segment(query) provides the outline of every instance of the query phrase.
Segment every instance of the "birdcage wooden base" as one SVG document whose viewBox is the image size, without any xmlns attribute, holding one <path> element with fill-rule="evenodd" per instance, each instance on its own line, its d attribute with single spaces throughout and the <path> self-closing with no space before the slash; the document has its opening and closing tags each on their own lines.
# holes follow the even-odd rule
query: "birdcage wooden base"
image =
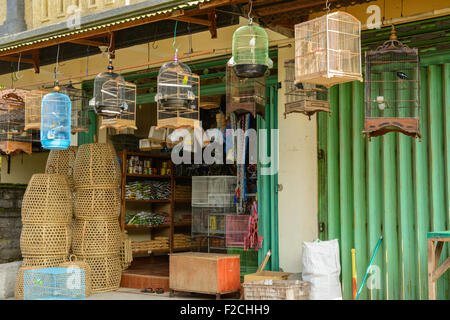
<svg viewBox="0 0 450 320">
<path fill-rule="evenodd" d="M 366 118 L 364 122 L 364 127 L 363 134 L 369 137 L 369 138 L 383 135 L 389 132 L 399 132 L 409 136 L 421 139 L 421 135 L 419 129 L 419 118 L 413 118 L 381 117 L 379 118 Z"/>
<path fill-rule="evenodd" d="M 322 111 L 323 112 L 327 112 L 331 114 L 330 106 L 328 101 L 318 100 L 304 100 L 285 104 L 285 111 L 284 116 L 286 119 L 286 115 L 292 113 L 302 113 L 306 115 L 310 118 L 314 113 Z"/>
<path fill-rule="evenodd" d="M 28 154 L 32 154 L 32 144 L 30 143 L 25 142 L 7 141 L 2 141 L 4 142 L 0 142 L 0 150 L 4 151 L 5 153 L 9 155 L 18 152 L 22 151 Z"/>
<path fill-rule="evenodd" d="M 200 128 L 199 120 L 195 119 L 173 118 L 169 118 L 167 119 L 158 119 L 156 128 L 157 130 L 165 128 L 173 129 L 192 128 Z"/>
<path fill-rule="evenodd" d="M 258 114 L 265 119 L 265 106 L 260 104 L 257 104 L 253 102 L 243 102 L 241 103 L 232 103 L 227 106 L 227 115 L 228 115 L 232 112 L 233 112 L 238 116 L 249 113 L 251 113 L 255 118 L 257 114 Z"/>
<path fill-rule="evenodd" d="M 327 72 L 319 72 L 306 76 L 308 77 L 303 76 L 300 80 L 296 76 L 295 82 L 296 86 L 299 83 L 310 83 L 318 85 L 322 85 L 328 88 L 334 85 L 348 82 L 357 81 L 363 82 L 362 74 L 354 74 L 354 75 L 347 73 L 343 74 L 338 72 Z"/>
<path fill-rule="evenodd" d="M 114 118 L 106 119 L 108 118 L 103 118 L 101 122 L 101 124 L 100 129 L 111 128 L 121 131 L 122 130 L 130 129 L 137 130 L 137 128 L 135 120 L 121 119 Z"/>
</svg>

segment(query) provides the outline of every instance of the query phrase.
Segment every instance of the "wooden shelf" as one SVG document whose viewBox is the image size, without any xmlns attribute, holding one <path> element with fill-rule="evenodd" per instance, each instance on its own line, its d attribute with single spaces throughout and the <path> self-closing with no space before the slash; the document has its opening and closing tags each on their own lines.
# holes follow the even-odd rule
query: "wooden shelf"
<svg viewBox="0 0 450 320">
<path fill-rule="evenodd" d="M 190 179 L 193 177 L 191 176 L 174 176 L 175 179 Z"/>
<path fill-rule="evenodd" d="M 170 224 L 154 225 L 127 225 L 126 223 L 125 228 L 126 229 L 151 229 L 162 228 L 166 228 L 170 227 Z"/>
<path fill-rule="evenodd" d="M 174 223 L 174 227 L 189 227 L 193 224 L 190 222 L 183 222 L 179 223 Z"/>
<path fill-rule="evenodd" d="M 169 199 L 163 199 L 145 200 L 140 200 L 130 199 L 126 199 L 124 200 L 128 203 L 169 203 L 172 201 Z"/>
<path fill-rule="evenodd" d="M 190 199 L 175 199 L 175 202 L 178 203 L 190 203 L 193 201 Z"/>
<path fill-rule="evenodd" d="M 136 156 L 150 158 L 166 159 L 170 160 L 172 156 L 168 155 L 155 154 L 151 154 L 144 152 L 128 152 L 127 150 L 126 154 L 130 156 Z"/>
<path fill-rule="evenodd" d="M 169 175 L 149 175 L 137 174 L 133 174 L 127 173 L 126 176 L 129 177 L 134 177 L 139 178 L 150 179 L 154 178 L 157 179 L 171 179 L 171 176 Z"/>
<path fill-rule="evenodd" d="M 133 255 L 151 254 L 158 253 L 169 253 L 169 248 L 163 248 L 165 249 L 160 249 L 146 250 L 132 251 Z"/>
</svg>

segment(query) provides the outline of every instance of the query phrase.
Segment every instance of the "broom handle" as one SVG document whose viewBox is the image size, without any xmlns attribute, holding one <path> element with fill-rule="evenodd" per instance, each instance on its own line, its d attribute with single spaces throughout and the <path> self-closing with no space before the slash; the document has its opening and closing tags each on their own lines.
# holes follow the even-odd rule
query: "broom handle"
<svg viewBox="0 0 450 320">
<path fill-rule="evenodd" d="M 257 272 L 259 272 L 263 271 L 271 255 L 271 251 L 270 248 L 266 255 L 262 263 L 257 270 Z"/>
<path fill-rule="evenodd" d="M 365 283 L 366 279 L 368 275 L 369 270 L 372 264 L 378 249 L 380 245 L 383 238 L 382 235 L 381 235 L 378 241 L 375 249 L 371 258 L 370 262 L 368 266 L 364 277 L 357 294 L 356 299 L 357 301 L 358 299 L 360 294 Z"/>
</svg>

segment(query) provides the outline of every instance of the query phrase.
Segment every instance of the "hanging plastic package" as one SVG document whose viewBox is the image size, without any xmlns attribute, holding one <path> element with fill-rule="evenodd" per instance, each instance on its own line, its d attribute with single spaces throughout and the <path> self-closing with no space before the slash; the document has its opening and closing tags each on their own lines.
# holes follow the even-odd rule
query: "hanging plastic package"
<svg viewBox="0 0 450 320">
<path fill-rule="evenodd" d="M 303 281 L 307 281 L 311 282 L 310 300 L 342 300 L 342 295 L 341 286 L 339 278 L 341 269 L 340 264 L 338 239 L 327 241 L 303 242 L 302 251 L 302 275 Z"/>
</svg>

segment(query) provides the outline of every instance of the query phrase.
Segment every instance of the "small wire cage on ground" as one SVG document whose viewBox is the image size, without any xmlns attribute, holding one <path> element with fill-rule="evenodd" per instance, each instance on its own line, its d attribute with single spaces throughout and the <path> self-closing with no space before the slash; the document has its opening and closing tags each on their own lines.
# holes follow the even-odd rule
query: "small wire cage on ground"
<svg viewBox="0 0 450 320">
<path fill-rule="evenodd" d="M 158 92 L 155 98 L 157 105 L 157 128 L 186 128 L 199 126 L 200 86 L 200 79 L 198 75 L 193 74 L 188 66 L 179 62 L 175 55 L 175 60 L 165 64 L 161 67 L 158 76 Z"/>
<path fill-rule="evenodd" d="M 228 248 L 232 247 L 243 248 L 244 246 L 244 241 L 245 237 L 249 235 L 249 223 L 250 215 L 226 215 L 226 247 Z"/>
<path fill-rule="evenodd" d="M 226 107 L 227 115 L 234 111 L 238 115 L 247 113 L 251 113 L 254 117 L 258 114 L 265 118 L 266 96 L 266 82 L 265 76 L 250 78 L 241 78 L 236 75 L 235 71 L 230 64 L 227 64 L 226 71 Z"/>
<path fill-rule="evenodd" d="M 382 135 L 392 131 L 400 132 L 413 137 L 421 137 L 419 126 L 420 96 L 420 66 L 418 49 L 414 48 L 412 49 L 397 40 L 394 27 L 392 27 L 391 35 L 390 39 L 373 51 L 367 51 L 365 57 L 366 72 L 365 77 L 365 99 L 366 109 L 363 134 L 370 138 Z"/>
<path fill-rule="evenodd" d="M 41 110 L 42 100 L 47 93 L 50 93 L 45 90 L 37 89 L 39 90 L 32 90 L 27 93 L 25 97 L 25 130 L 29 130 L 32 129 L 36 130 L 40 130 L 41 126 Z"/>
<path fill-rule="evenodd" d="M 67 268 L 59 268 L 53 267 L 49 268 L 26 270 L 24 272 L 23 286 L 24 288 L 24 300 L 82 300 L 86 298 L 85 289 L 86 279 L 85 277 L 85 269 Z"/>
<path fill-rule="evenodd" d="M 107 128 L 112 128 L 121 131 L 121 130 L 130 129 L 137 130 L 136 121 L 136 86 L 135 84 L 119 80 L 109 80 L 103 84 L 102 91 L 102 100 L 104 104 L 113 105 L 122 105 L 124 110 L 119 114 L 108 116 L 103 116 L 102 119 L 100 129 Z"/>
<path fill-rule="evenodd" d="M 295 65 L 294 60 L 289 60 L 285 62 L 285 71 L 286 75 L 285 82 L 285 88 L 286 92 L 285 95 L 286 99 L 284 117 L 288 114 L 293 113 L 301 113 L 307 115 L 311 120 L 311 116 L 317 112 L 321 111 L 331 113 L 330 106 L 328 100 L 328 89 L 322 86 L 309 83 L 301 83 L 295 84 Z"/>
<path fill-rule="evenodd" d="M 69 85 L 61 87 L 60 93 L 67 95 L 70 99 L 72 104 L 71 107 L 71 133 L 74 134 L 80 132 L 88 132 L 89 119 L 88 116 L 88 97 L 85 91 L 76 88 L 70 83 Z"/>
<path fill-rule="evenodd" d="M 28 154 L 32 154 L 32 136 L 31 131 L 27 131 L 24 129 L 25 121 L 25 103 L 24 101 L 27 91 L 18 89 L 9 89 L 0 91 L 0 150 L 8 154 L 11 154 L 22 151 Z"/>
<path fill-rule="evenodd" d="M 336 84 L 357 80 L 362 81 L 361 62 L 361 44 L 360 33 L 361 25 L 360 21 L 348 13 L 338 11 L 327 15 L 295 25 L 295 83 L 302 83 L 306 82 L 323 85 L 329 87 Z"/>
</svg>

